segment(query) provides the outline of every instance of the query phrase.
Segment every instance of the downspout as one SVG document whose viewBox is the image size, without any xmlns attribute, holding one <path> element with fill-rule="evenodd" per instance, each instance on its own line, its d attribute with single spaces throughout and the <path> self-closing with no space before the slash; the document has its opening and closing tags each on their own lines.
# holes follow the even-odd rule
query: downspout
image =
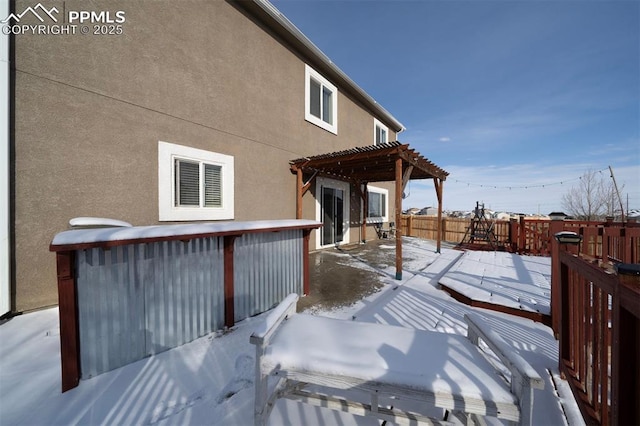
<svg viewBox="0 0 640 426">
<path fill-rule="evenodd" d="M 0 318 L 11 311 L 11 307 L 10 226 L 10 211 L 11 207 L 10 192 L 10 117 L 11 111 L 10 88 L 10 35 L 0 31 L 0 106 L 0 132 Z M 9 0 L 0 0 L 0 17 L 7 17 L 10 13 Z"/>
</svg>

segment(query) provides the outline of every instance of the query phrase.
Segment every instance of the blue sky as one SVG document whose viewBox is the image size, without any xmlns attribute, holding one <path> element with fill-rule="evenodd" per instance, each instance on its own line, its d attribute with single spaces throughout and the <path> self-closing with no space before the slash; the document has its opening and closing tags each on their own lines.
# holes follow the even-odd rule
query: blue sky
<svg viewBox="0 0 640 426">
<path fill-rule="evenodd" d="M 630 208 L 640 208 L 640 1 L 549 0 L 545 1 L 460 1 L 431 1 L 379 0 L 375 1 L 273 0 L 273 4 L 339 67 L 408 128 L 397 138 L 451 173 L 444 186 L 444 208 L 470 211 L 478 200 L 492 209 L 534 213 L 561 209 L 561 198 L 586 170 L 600 170 L 609 179 L 608 165 L 612 167 L 626 207 L 627 194 Z M 403 207 L 421 207 L 437 204 L 432 181 L 412 181 Z"/>
</svg>

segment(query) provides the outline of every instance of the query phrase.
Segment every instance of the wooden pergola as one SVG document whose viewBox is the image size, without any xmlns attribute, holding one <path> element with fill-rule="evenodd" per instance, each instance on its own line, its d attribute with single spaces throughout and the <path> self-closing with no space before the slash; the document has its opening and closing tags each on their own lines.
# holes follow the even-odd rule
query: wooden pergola
<svg viewBox="0 0 640 426">
<path fill-rule="evenodd" d="M 290 161 L 291 172 L 297 175 L 297 188 L 296 219 L 302 219 L 302 197 L 310 188 L 316 177 L 321 176 L 353 183 L 362 200 L 362 230 L 363 240 L 366 240 L 366 220 L 368 207 L 367 184 L 373 182 L 386 182 L 395 181 L 395 215 L 397 223 L 396 230 L 396 279 L 402 279 L 402 233 L 399 221 L 402 213 L 402 195 L 407 184 L 412 179 L 433 179 L 438 202 L 438 213 L 437 252 L 440 252 L 442 236 L 442 215 L 443 183 L 448 173 L 422 156 L 406 144 L 393 142 L 384 144 L 355 148 L 343 151 L 302 158 Z"/>
</svg>

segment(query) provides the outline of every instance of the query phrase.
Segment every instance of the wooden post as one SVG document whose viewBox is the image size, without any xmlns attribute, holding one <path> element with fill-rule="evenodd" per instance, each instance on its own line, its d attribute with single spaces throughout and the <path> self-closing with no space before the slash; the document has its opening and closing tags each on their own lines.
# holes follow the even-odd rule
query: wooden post
<svg viewBox="0 0 640 426">
<path fill-rule="evenodd" d="M 364 244 L 366 241 L 366 231 L 368 212 L 368 183 L 366 182 L 362 185 L 364 185 L 363 194 L 363 214 L 362 231 L 362 235 L 361 239 Z"/>
<path fill-rule="evenodd" d="M 556 339 L 558 338 L 560 330 L 561 302 L 561 274 L 559 254 L 560 252 L 560 245 L 554 237 L 555 234 L 563 230 L 563 221 L 559 220 L 551 220 L 549 227 L 549 231 L 551 242 L 551 293 L 550 298 L 552 327 Z M 514 220 L 512 224 L 516 221 Z"/>
<path fill-rule="evenodd" d="M 304 229 L 303 232 L 303 294 L 307 296 L 310 292 L 310 276 L 309 253 L 309 246 L 311 229 Z"/>
<path fill-rule="evenodd" d="M 512 252 L 517 252 L 518 246 L 518 223 L 517 219 L 513 218 L 510 218 L 509 225 L 509 241 L 511 248 Z"/>
<path fill-rule="evenodd" d="M 443 235 L 442 234 L 443 229 L 442 224 L 442 204 L 443 196 L 442 198 L 443 183 L 442 179 L 434 178 L 434 184 L 438 201 L 437 231 L 437 243 L 436 252 L 439 253 L 441 252 L 441 243 Z"/>
<path fill-rule="evenodd" d="M 409 216 L 408 214 L 407 225 L 407 236 L 412 236 L 413 232 L 413 216 L 411 213 Z M 398 228 L 399 223 L 399 221 L 397 226 Z"/>
<path fill-rule="evenodd" d="M 447 228 L 446 223 L 447 225 L 447 221 L 446 217 L 443 217 L 441 221 L 442 227 L 442 238 L 445 242 L 446 240 L 446 236 Z"/>
<path fill-rule="evenodd" d="M 302 205 L 303 189 L 303 172 L 299 167 L 296 171 L 296 219 L 302 219 L 303 211 Z"/>
<path fill-rule="evenodd" d="M 403 164 L 402 158 L 396 158 L 395 171 L 395 215 L 396 221 L 400 220 L 402 208 L 402 194 L 403 172 L 402 168 Z M 396 274 L 395 278 L 398 280 L 402 280 L 402 228 L 396 225 Z"/>
<path fill-rule="evenodd" d="M 526 243 L 526 234 L 525 221 L 525 217 L 524 215 L 520 215 L 519 224 L 520 224 L 519 229 L 518 253 L 521 254 L 525 253 Z"/>
<path fill-rule="evenodd" d="M 56 252 L 58 289 L 60 334 L 61 360 L 62 392 L 64 392 L 78 386 L 80 377 L 80 357 L 79 334 L 76 280 L 75 273 L 75 251 Z"/>
<path fill-rule="evenodd" d="M 626 275 L 619 275 L 617 288 L 613 296 L 613 331 L 612 358 L 611 364 L 613 368 L 611 375 L 612 415 L 611 424 L 640 424 L 640 409 L 637 402 L 640 398 L 640 368 L 639 364 L 640 356 L 640 308 L 637 302 L 638 298 L 636 289 L 640 288 L 640 276 Z"/>
<path fill-rule="evenodd" d="M 224 240 L 224 251 L 223 255 L 224 265 L 224 292 L 225 326 L 228 327 L 232 327 L 235 322 L 234 299 L 234 246 L 236 235 L 223 236 Z"/>
</svg>

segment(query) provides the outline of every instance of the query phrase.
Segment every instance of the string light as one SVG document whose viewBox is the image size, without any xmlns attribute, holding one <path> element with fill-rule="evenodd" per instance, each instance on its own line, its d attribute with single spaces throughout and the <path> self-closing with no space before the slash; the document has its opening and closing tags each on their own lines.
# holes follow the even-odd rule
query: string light
<svg viewBox="0 0 640 426">
<path fill-rule="evenodd" d="M 541 188 L 545 188 L 550 186 L 563 185 L 568 182 L 576 181 L 582 179 L 582 176 L 575 178 L 556 182 L 540 184 L 533 185 L 531 184 L 519 186 L 514 185 L 504 186 L 485 184 L 480 184 L 463 181 L 456 179 L 450 179 L 457 183 L 466 184 L 468 188 L 471 186 L 484 188 L 503 189 L 510 189 L 508 190 L 517 189 L 524 189 Z M 601 174 L 603 170 L 598 170 Z"/>
</svg>

